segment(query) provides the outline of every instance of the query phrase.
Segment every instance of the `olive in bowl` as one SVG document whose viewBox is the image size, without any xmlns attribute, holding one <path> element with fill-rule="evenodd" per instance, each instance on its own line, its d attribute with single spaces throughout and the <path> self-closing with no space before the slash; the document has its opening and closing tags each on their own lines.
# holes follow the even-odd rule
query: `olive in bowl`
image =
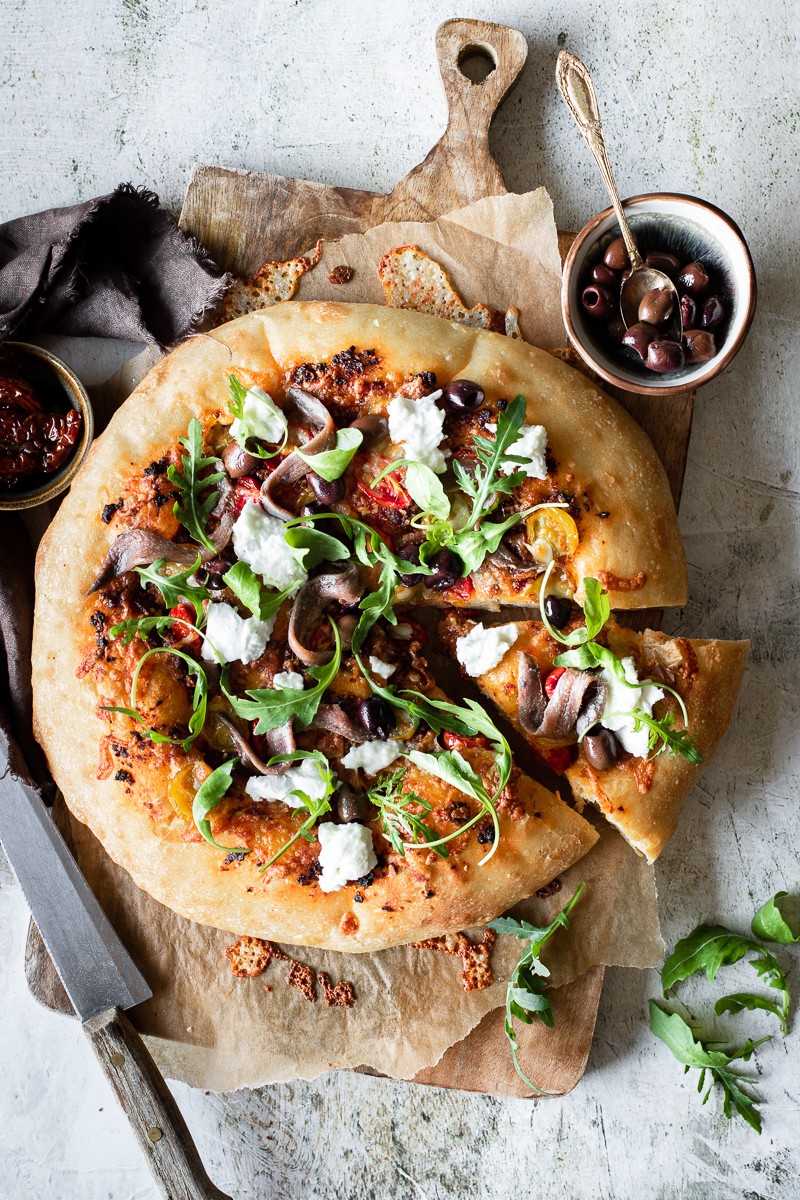
<svg viewBox="0 0 800 1200">
<path fill-rule="evenodd" d="M 575 239 L 565 260 L 562 287 L 562 311 L 571 343 L 584 362 L 605 381 L 626 391 L 646 394 L 673 395 L 698 386 L 717 375 L 733 358 L 743 342 L 753 317 L 756 303 L 756 281 L 750 253 L 740 231 L 732 219 L 708 202 L 677 194 L 647 194 L 623 202 L 643 260 L 668 276 L 678 290 L 682 333 L 679 343 L 668 330 L 675 317 L 673 292 L 664 290 L 644 296 L 635 326 L 625 329 L 619 306 L 620 287 L 631 267 L 612 208 L 593 218 Z M 599 312 L 592 291 L 604 289 Z M 583 302 L 587 288 L 589 304 Z"/>
<path fill-rule="evenodd" d="M 23 510 L 48 502 L 67 489 L 88 451 L 93 433 L 93 413 L 87 393 L 79 380 L 65 363 L 46 349 L 32 344 L 8 341 L 0 344 L 0 511 Z"/>
</svg>

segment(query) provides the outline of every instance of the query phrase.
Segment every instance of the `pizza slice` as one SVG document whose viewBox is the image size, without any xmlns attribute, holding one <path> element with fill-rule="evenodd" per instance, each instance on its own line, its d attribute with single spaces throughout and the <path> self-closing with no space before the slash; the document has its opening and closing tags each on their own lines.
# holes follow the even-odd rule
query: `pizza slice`
<svg viewBox="0 0 800 1200">
<path fill-rule="evenodd" d="M 545 598 L 545 622 L 521 621 L 486 628 L 467 613 L 449 611 L 441 626 L 442 637 L 464 670 L 515 726 L 545 763 L 566 777 L 579 804 L 591 801 L 647 861 L 655 860 L 674 831 L 687 794 L 712 757 L 731 720 L 749 650 L 749 643 L 688 639 L 650 630 L 641 633 L 622 627 L 609 613 L 607 596 L 588 580 L 584 616 L 567 602 L 554 596 Z"/>
</svg>

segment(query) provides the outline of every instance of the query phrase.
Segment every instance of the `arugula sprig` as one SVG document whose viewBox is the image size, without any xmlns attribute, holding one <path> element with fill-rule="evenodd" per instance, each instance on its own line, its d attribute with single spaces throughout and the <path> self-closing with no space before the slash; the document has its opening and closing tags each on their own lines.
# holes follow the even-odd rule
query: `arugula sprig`
<svg viewBox="0 0 800 1200">
<path fill-rule="evenodd" d="M 494 832 L 491 847 L 477 865 L 482 866 L 494 855 L 500 841 L 500 827 L 494 798 L 490 797 L 481 777 L 457 750 L 429 753 L 409 749 L 404 755 L 419 768 L 478 801 L 480 805 L 478 812 L 460 827 L 448 835 L 428 841 L 427 848 L 434 849 L 441 847 L 468 831 L 486 815 L 492 820 Z"/>
<path fill-rule="evenodd" d="M 247 563 L 239 560 L 223 575 L 223 580 L 227 586 L 248 610 L 261 621 L 266 621 L 278 611 L 282 605 L 293 593 L 296 587 L 291 587 L 279 592 L 270 591 L 266 589 Z"/>
<path fill-rule="evenodd" d="M 229 852 L 233 851 L 250 853 L 246 848 L 223 846 L 214 839 L 208 816 L 222 801 L 232 782 L 232 773 L 239 760 L 234 758 L 215 769 L 201 785 L 194 797 L 192 808 L 192 814 L 195 825 L 205 841 L 217 849 Z"/>
<path fill-rule="evenodd" d="M 612 651 L 595 640 L 610 617 L 610 600 L 598 580 L 589 577 L 584 580 L 584 624 L 565 635 L 553 627 L 547 616 L 544 602 L 550 577 L 555 565 L 550 562 L 542 579 L 539 596 L 539 608 L 542 621 L 550 637 L 569 648 L 554 659 L 554 667 L 570 667 L 580 670 L 608 669 L 623 686 L 633 689 L 651 684 L 670 694 L 678 703 L 684 723 L 688 726 L 688 714 L 684 700 L 678 692 L 664 683 L 648 680 L 631 683 L 626 677 L 623 663 Z M 633 718 L 635 732 L 645 727 L 649 730 L 648 747 L 651 760 L 667 750 L 674 755 L 680 755 L 695 766 L 704 761 L 687 728 L 674 730 L 675 719 L 673 714 L 669 713 L 658 719 L 638 708 L 624 713 L 613 713 L 608 716 L 626 715 Z"/>
<path fill-rule="evenodd" d="M 440 521 L 447 521 L 450 515 L 451 503 L 438 476 L 426 465 L 413 460 L 400 458 L 391 462 L 370 482 L 370 488 L 374 490 L 386 476 L 402 469 L 405 471 L 403 485 L 411 498 L 422 511 L 422 516 L 431 516 Z"/>
<path fill-rule="evenodd" d="M 789 1011 L 789 995 L 787 982 L 775 957 L 759 942 L 732 932 L 724 927 L 701 924 L 686 937 L 678 941 L 672 953 L 665 961 L 662 971 L 662 983 L 665 996 L 680 982 L 703 970 L 709 982 L 713 982 L 720 968 L 734 964 L 750 954 L 749 962 L 761 980 L 780 994 L 780 1001 L 751 993 L 736 993 L 722 997 L 715 1003 L 714 1010 L 717 1015 L 748 1010 L 762 1009 L 773 1013 L 780 1021 L 782 1033 L 786 1036 Z"/>
<path fill-rule="evenodd" d="M 765 941 L 786 944 L 795 944 L 800 943 L 800 927 L 796 932 L 790 925 L 782 911 L 782 900 L 789 894 L 785 891 L 778 891 L 754 915 L 751 925 L 751 930 L 754 936 Z"/>
<path fill-rule="evenodd" d="M 460 487 L 473 503 L 466 525 L 473 528 L 498 504 L 502 494 L 511 494 L 525 479 L 525 471 L 513 470 L 507 474 L 502 469 L 509 464 L 525 465 L 525 457 L 509 454 L 509 447 L 519 439 L 519 433 L 526 417 L 526 404 L 524 396 L 518 394 L 504 411 L 498 413 L 495 437 L 491 439 L 475 434 L 473 438 L 478 462 L 474 473 L 470 473 L 458 461 L 454 463 L 453 470 Z"/>
<path fill-rule="evenodd" d="M 536 1018 L 550 1028 L 555 1024 L 551 998 L 545 993 L 551 972 L 540 959 L 543 948 L 559 928 L 570 929 L 570 914 L 583 895 L 586 884 L 581 883 L 569 901 L 548 926 L 539 929 L 526 921 L 502 916 L 489 923 L 489 927 L 499 933 L 512 935 L 527 944 L 507 984 L 504 1029 L 510 1046 L 513 1065 L 520 1078 L 534 1091 L 541 1095 L 547 1095 L 530 1080 L 521 1067 L 518 1058 L 520 1047 L 515 1035 L 514 1019 L 530 1026 Z"/>
<path fill-rule="evenodd" d="M 334 448 L 311 455 L 304 453 L 302 449 L 297 450 L 299 457 L 319 476 L 329 482 L 333 482 L 342 476 L 363 442 L 363 434 L 359 429 L 345 428 L 337 431 Z"/>
<path fill-rule="evenodd" d="M 167 473 L 169 479 L 178 491 L 178 497 L 173 508 L 174 514 L 195 541 L 211 551 L 216 548 L 205 530 L 212 510 L 218 499 L 215 487 L 225 476 L 220 460 L 214 456 L 204 456 L 202 450 L 203 436 L 201 422 L 194 417 L 189 424 L 188 436 L 179 438 L 179 442 L 187 452 L 181 456 L 181 470 L 171 465 Z"/>
<path fill-rule="evenodd" d="M 379 809 L 381 826 L 383 832 L 398 855 L 405 857 L 407 847 L 425 847 L 433 849 L 435 853 L 444 859 L 448 858 L 448 849 L 438 841 L 436 832 L 423 820 L 432 810 L 432 805 L 416 793 L 405 788 L 403 783 L 407 768 L 403 767 L 381 777 L 367 793 L 367 799 Z"/>
<path fill-rule="evenodd" d="M 318 750 L 310 751 L 296 750 L 291 753 L 278 755 L 269 760 L 269 765 L 284 762 L 294 762 L 304 760 L 311 760 L 315 762 L 325 789 L 324 795 L 320 798 L 310 796 L 300 788 L 293 790 L 285 798 L 294 797 L 298 803 L 292 814 L 295 818 L 304 813 L 308 814 L 301 825 L 288 840 L 260 869 L 262 873 L 271 866 L 301 838 L 309 842 L 315 841 L 313 829 L 321 817 L 331 810 L 330 799 L 337 785 L 337 781 L 325 756 Z"/>
<path fill-rule="evenodd" d="M 710 1081 L 701 1103 L 706 1104 L 715 1082 L 723 1088 L 723 1113 L 729 1119 L 736 1113 L 758 1133 L 762 1133 L 762 1123 L 754 1100 L 740 1085 L 751 1080 L 739 1070 L 732 1069 L 731 1064 L 740 1060 L 747 1062 L 756 1048 L 770 1039 L 766 1037 L 753 1041 L 748 1038 L 742 1046 L 726 1048 L 724 1044 L 703 1040 L 696 1029 L 677 1012 L 670 1013 L 654 1000 L 649 1000 L 650 1029 L 669 1049 L 677 1060 L 684 1064 L 684 1074 L 692 1068 L 699 1069 L 698 1092 L 702 1092 L 708 1074 Z"/>
<path fill-rule="evenodd" d="M 308 667 L 308 673 L 317 681 L 314 687 L 302 691 L 291 688 L 273 688 L 247 690 L 247 699 L 240 698 L 230 691 L 225 671 L 221 679 L 221 688 L 237 715 L 249 721 L 256 721 L 255 734 L 261 734 L 283 725 L 293 717 L 298 729 L 305 729 L 313 721 L 325 691 L 334 680 L 341 664 L 341 639 L 337 626 L 330 620 L 334 638 L 334 649 L 330 662 L 322 666 Z"/>
<path fill-rule="evenodd" d="M 101 711 L 115 712 L 127 716 L 142 725 L 147 726 L 146 720 L 137 710 L 137 692 L 140 673 L 146 662 L 158 654 L 171 654 L 183 661 L 190 675 L 194 675 L 195 681 L 191 704 L 192 709 L 188 724 L 188 735 L 184 738 L 168 736 L 148 727 L 142 733 L 156 744 L 166 743 L 180 745 L 185 752 L 201 733 L 206 719 L 208 695 L 208 679 L 202 666 L 192 657 L 176 647 L 158 646 L 147 651 L 138 661 L 132 677 L 130 699 L 130 707 L 116 706 L 101 706 Z M 145 618 L 151 622 L 166 622 L 174 620 L 169 617 Z M 111 629 L 119 630 L 132 622 L 123 622 Z M 142 631 L 137 629 L 130 632 L 130 636 Z M 153 628 L 163 628 L 154 624 Z"/>
<path fill-rule="evenodd" d="M 166 560 L 162 558 L 154 562 L 151 566 L 137 569 L 137 573 L 144 584 L 150 583 L 156 586 L 161 594 L 164 605 L 169 609 L 175 607 L 183 600 L 191 604 L 195 609 L 197 625 L 202 625 L 204 618 L 203 602 L 210 599 L 210 593 L 207 588 L 191 581 L 195 573 L 200 569 L 202 560 L 199 552 L 195 563 L 185 570 L 166 575 L 161 572 Z"/>
</svg>

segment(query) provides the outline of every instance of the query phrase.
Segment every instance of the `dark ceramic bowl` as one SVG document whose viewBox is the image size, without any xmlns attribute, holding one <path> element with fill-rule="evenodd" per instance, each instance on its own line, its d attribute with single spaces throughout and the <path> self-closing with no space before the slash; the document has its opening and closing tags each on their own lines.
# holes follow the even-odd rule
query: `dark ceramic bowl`
<svg viewBox="0 0 800 1200">
<path fill-rule="evenodd" d="M 28 509 L 52 500 L 68 488 L 85 457 L 92 442 L 94 422 L 92 408 L 87 392 L 78 378 L 64 362 L 47 350 L 36 345 L 13 341 L 0 343 L 3 348 L 14 350 L 24 357 L 32 357 L 49 369 L 52 383 L 58 391 L 58 398 L 64 408 L 71 408 L 81 413 L 83 420 L 81 432 L 69 457 L 60 468 L 44 478 L 33 488 L 26 490 L 19 488 L 0 492 L 0 511 L 8 511 Z"/>
<path fill-rule="evenodd" d="M 717 337 L 717 354 L 707 362 L 687 365 L 679 371 L 661 375 L 649 371 L 634 354 L 610 343 L 602 326 L 584 312 L 579 298 L 591 267 L 601 261 L 607 245 L 621 233 L 613 209 L 607 209 L 590 220 L 573 242 L 564 265 L 562 283 L 562 312 L 570 340 L 585 363 L 605 381 L 627 391 L 667 397 L 697 387 L 718 375 L 732 360 L 742 345 L 754 315 L 756 304 L 756 281 L 752 260 L 744 237 L 735 222 L 712 204 L 690 196 L 668 193 L 639 195 L 622 202 L 642 256 L 654 249 L 676 254 L 681 262 L 704 261 L 711 269 L 717 284 L 715 290 L 726 308 L 727 318 Z"/>
</svg>

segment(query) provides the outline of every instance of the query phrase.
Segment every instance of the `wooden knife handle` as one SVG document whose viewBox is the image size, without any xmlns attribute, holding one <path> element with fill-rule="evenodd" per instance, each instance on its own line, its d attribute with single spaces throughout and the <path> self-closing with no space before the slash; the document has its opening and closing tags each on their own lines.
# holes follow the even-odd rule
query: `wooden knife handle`
<svg viewBox="0 0 800 1200">
<path fill-rule="evenodd" d="M 166 1200 L 230 1200 L 227 1194 L 219 1190 L 208 1177 L 184 1119 L 165 1081 L 141 1038 L 121 1009 L 112 1008 L 86 1021 L 83 1028 L 129 1122 L 149 1165 L 152 1175 Z"/>
</svg>

